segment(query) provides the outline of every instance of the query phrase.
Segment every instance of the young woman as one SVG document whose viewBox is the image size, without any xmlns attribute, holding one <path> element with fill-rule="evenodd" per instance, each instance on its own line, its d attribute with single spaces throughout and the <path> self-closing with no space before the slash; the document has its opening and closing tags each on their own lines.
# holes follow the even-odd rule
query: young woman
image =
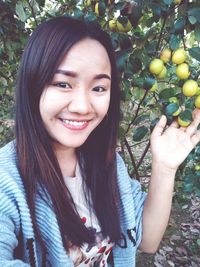
<svg viewBox="0 0 200 267">
<path fill-rule="evenodd" d="M 37 266 L 69 267 L 76 266 L 102 266 L 129 267 L 135 266 L 135 256 L 137 247 L 146 252 L 154 253 L 158 247 L 167 225 L 171 207 L 174 179 L 177 168 L 199 141 L 200 137 L 197 127 L 200 121 L 200 111 L 194 111 L 194 121 L 186 128 L 179 128 L 176 121 L 165 130 L 166 119 L 163 115 L 151 135 L 152 163 L 152 175 L 148 195 L 142 191 L 138 182 L 129 178 L 126 168 L 120 156 L 115 152 L 119 119 L 120 94 L 113 48 L 109 36 L 95 25 L 67 17 L 57 17 L 43 23 L 33 32 L 24 51 L 20 68 L 16 96 L 16 139 L 0 149 L 0 266 L 10 266 L 14 267 Z"/>
</svg>

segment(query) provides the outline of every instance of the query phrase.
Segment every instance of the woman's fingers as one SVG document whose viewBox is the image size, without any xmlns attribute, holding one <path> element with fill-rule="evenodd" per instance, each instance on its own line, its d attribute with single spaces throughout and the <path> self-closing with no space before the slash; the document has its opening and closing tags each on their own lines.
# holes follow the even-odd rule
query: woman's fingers
<svg viewBox="0 0 200 267">
<path fill-rule="evenodd" d="M 152 131 L 152 136 L 154 136 L 154 137 L 162 135 L 163 132 L 167 122 L 167 120 L 166 116 L 162 115 L 160 119 L 154 128 L 153 133 Z"/>
<path fill-rule="evenodd" d="M 170 126 L 171 127 L 175 128 L 179 128 L 179 125 L 177 121 L 173 121 Z"/>
<path fill-rule="evenodd" d="M 200 116 L 194 116 L 194 119 L 191 123 L 186 129 L 185 132 L 190 136 L 191 136 L 196 132 L 198 125 L 199 127 L 200 121 Z"/>
<path fill-rule="evenodd" d="M 194 147 L 200 142 L 200 130 L 199 130 L 195 132 L 191 137 L 192 145 L 193 143 Z"/>
</svg>

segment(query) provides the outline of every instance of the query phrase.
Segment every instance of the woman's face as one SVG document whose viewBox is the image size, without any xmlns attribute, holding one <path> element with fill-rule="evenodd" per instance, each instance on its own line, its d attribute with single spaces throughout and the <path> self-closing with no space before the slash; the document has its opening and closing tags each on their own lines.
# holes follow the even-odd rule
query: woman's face
<svg viewBox="0 0 200 267">
<path fill-rule="evenodd" d="M 54 76 L 52 83 L 44 88 L 40 101 L 40 113 L 45 126 L 51 138 L 52 138 L 55 149 L 67 149 L 72 148 L 74 149 L 82 145 L 86 140 L 92 131 L 98 126 L 105 116 L 109 108 L 111 89 L 111 64 L 107 53 L 105 49 L 98 41 L 89 38 L 80 41 L 72 47 L 63 59 Z"/>
</svg>

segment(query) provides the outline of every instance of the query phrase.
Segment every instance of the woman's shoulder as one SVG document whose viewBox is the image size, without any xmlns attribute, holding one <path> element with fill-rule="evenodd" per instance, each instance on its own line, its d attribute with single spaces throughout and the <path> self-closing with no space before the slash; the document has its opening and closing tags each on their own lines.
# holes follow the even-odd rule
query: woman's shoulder
<svg viewBox="0 0 200 267">
<path fill-rule="evenodd" d="M 125 185 L 126 186 L 130 186 L 132 190 L 133 191 L 137 190 L 141 190 L 141 186 L 140 182 L 133 178 L 131 178 L 128 172 L 128 167 L 125 163 L 125 162 L 120 154 L 121 153 L 116 152 L 117 171 L 118 180 L 119 184 L 119 186 Z"/>
<path fill-rule="evenodd" d="M 15 141 L 11 141 L 11 142 L 5 145 L 4 147 L 0 148 L 0 186 L 4 185 L 6 181 L 7 186 L 9 185 L 16 184 L 17 180 L 20 181 L 21 179 L 18 170 L 16 162 L 16 158 Z"/>
<path fill-rule="evenodd" d="M 14 140 L 1 147 L 0 150 L 0 163 L 1 165 L 9 160 L 15 160 L 16 156 L 15 147 L 15 142 Z"/>
</svg>

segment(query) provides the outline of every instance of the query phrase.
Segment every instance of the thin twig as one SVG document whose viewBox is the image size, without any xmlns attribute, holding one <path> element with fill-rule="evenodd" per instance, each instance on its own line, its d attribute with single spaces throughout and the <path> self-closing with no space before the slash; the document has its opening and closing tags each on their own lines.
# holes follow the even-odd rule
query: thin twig
<svg viewBox="0 0 200 267">
<path fill-rule="evenodd" d="M 137 180 L 139 180 L 140 176 L 138 172 L 135 160 L 132 152 L 128 142 L 126 138 L 127 137 L 124 138 L 125 144 L 126 146 L 130 156 L 132 164 L 133 164 L 133 167 L 135 171 L 135 175 Z"/>
<path fill-rule="evenodd" d="M 140 108 L 140 107 L 143 102 L 145 98 L 148 93 L 148 90 L 146 90 L 144 95 L 140 102 L 139 103 L 134 117 L 132 121 L 128 124 L 128 128 L 127 128 L 126 132 L 127 134 L 131 126 L 134 122 L 138 115 Z"/>
<path fill-rule="evenodd" d="M 148 152 L 150 145 L 150 141 L 149 141 L 145 148 L 145 149 L 136 167 L 137 167 L 138 170 L 143 160 L 146 155 L 147 151 Z"/>
<path fill-rule="evenodd" d="M 30 2 L 28 1 L 30 0 L 27 0 L 27 2 L 31 10 L 31 12 L 36 24 L 37 27 L 38 25 L 38 24 L 34 10 L 34 9 Z"/>
</svg>

